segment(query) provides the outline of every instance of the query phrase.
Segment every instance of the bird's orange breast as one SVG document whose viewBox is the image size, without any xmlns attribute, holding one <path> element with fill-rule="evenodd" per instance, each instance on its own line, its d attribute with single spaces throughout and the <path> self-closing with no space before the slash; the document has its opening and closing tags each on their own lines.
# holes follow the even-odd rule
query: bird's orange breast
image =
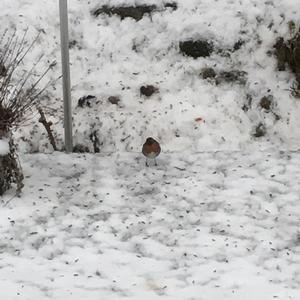
<svg viewBox="0 0 300 300">
<path fill-rule="evenodd" d="M 160 151 L 161 151 L 160 147 L 158 143 L 146 144 L 146 142 L 143 146 L 143 147 L 142 151 L 145 156 L 149 158 L 154 158 L 159 155 Z"/>
</svg>

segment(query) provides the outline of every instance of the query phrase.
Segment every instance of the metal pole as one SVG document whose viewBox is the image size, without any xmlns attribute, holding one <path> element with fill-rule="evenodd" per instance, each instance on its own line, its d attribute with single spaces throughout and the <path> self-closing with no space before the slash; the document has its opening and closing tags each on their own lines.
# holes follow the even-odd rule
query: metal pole
<svg viewBox="0 0 300 300">
<path fill-rule="evenodd" d="M 63 76 L 63 89 L 64 111 L 64 120 L 65 142 L 65 148 L 67 153 L 73 152 L 72 123 L 71 97 L 70 84 L 70 77 L 69 54 L 69 47 L 68 24 L 68 7 L 67 0 L 59 0 L 60 20 L 61 45 L 62 74 Z"/>
</svg>

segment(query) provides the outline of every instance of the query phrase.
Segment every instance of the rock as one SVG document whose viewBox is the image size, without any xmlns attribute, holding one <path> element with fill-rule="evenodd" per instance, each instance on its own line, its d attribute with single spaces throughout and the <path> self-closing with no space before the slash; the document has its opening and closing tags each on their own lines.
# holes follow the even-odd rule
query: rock
<svg viewBox="0 0 300 300">
<path fill-rule="evenodd" d="M 246 42 L 242 40 L 238 40 L 234 45 L 233 47 L 233 51 L 238 51 L 245 43 Z"/>
<path fill-rule="evenodd" d="M 217 74 L 213 68 L 203 68 L 201 74 L 204 80 L 205 79 L 214 79 L 216 84 L 227 83 L 235 83 L 242 84 L 242 85 L 246 84 L 247 78 L 246 79 L 247 72 L 236 70 L 226 71 L 222 71 Z"/>
<path fill-rule="evenodd" d="M 88 96 L 84 96 L 80 98 L 79 97 L 78 103 L 78 107 L 82 107 L 80 108 L 87 107 L 91 107 L 91 101 L 95 101 L 96 99 L 96 97 L 91 95 L 86 95 Z"/>
<path fill-rule="evenodd" d="M 99 8 L 92 12 L 92 14 L 96 17 L 100 15 L 101 14 L 106 14 L 110 16 L 114 15 L 118 15 L 121 19 L 122 20 L 129 17 L 134 19 L 137 21 L 141 20 L 144 16 L 146 14 L 152 15 L 151 14 L 152 12 L 161 10 L 155 5 L 148 5 L 144 4 L 146 5 L 126 6 L 109 6 L 105 5 Z M 164 9 L 171 8 L 169 9 L 176 10 L 178 6 L 176 2 L 169 2 L 164 4 Z"/>
<path fill-rule="evenodd" d="M 246 79 L 247 72 L 236 70 L 233 70 L 229 71 L 221 71 L 217 77 L 216 83 L 218 84 L 223 82 L 228 83 L 238 83 L 243 85 L 245 84 L 247 80 Z"/>
<path fill-rule="evenodd" d="M 120 103 L 120 98 L 117 96 L 110 96 L 109 98 L 108 96 L 108 100 L 111 104 L 115 105 L 118 105 L 119 101 Z"/>
<path fill-rule="evenodd" d="M 253 136 L 257 138 L 262 137 L 266 135 L 266 127 L 261 123 L 259 123 L 256 127 Z"/>
<path fill-rule="evenodd" d="M 92 13 L 95 17 L 99 16 L 101 14 L 106 14 L 110 16 L 112 15 L 116 15 L 120 16 L 121 20 L 126 19 L 124 18 L 130 17 L 136 20 L 137 21 L 141 20 L 145 14 L 150 14 L 155 10 L 158 8 L 154 5 L 150 5 L 130 6 L 110 7 L 105 5 L 100 8 L 96 10 Z"/>
<path fill-rule="evenodd" d="M 80 144 L 76 144 L 73 148 L 73 152 L 76 153 L 88 153 L 90 152 L 88 147 L 84 145 Z"/>
<path fill-rule="evenodd" d="M 213 51 L 213 44 L 205 40 L 197 40 L 195 41 L 191 40 L 187 40 L 189 41 L 184 41 L 179 43 L 179 46 L 181 53 L 187 56 L 193 57 L 195 59 L 201 57 L 208 57 Z"/>
<path fill-rule="evenodd" d="M 203 68 L 201 72 L 202 78 L 204 79 L 215 78 L 217 75 L 214 69 L 209 67 L 205 68 Z"/>
<path fill-rule="evenodd" d="M 274 116 L 276 121 L 282 120 L 281 119 L 281 117 L 277 114 L 274 112 L 272 112 Z"/>
<path fill-rule="evenodd" d="M 142 86 L 140 89 L 140 94 L 145 96 L 148 97 L 152 96 L 155 93 L 159 91 L 160 90 L 156 87 L 152 85 L 145 85 L 147 86 Z"/>
<path fill-rule="evenodd" d="M 77 40 L 73 39 L 74 40 L 70 40 L 69 43 L 69 49 L 77 48 L 77 49 L 81 50 L 82 48 L 79 44 Z"/>
<path fill-rule="evenodd" d="M 171 3 L 167 3 L 163 6 L 166 8 L 171 8 L 173 10 L 177 10 L 178 6 L 176 2 L 169 2 Z"/>
<path fill-rule="evenodd" d="M 261 108 L 266 110 L 269 111 L 271 109 L 273 101 L 273 96 L 271 95 L 266 96 L 262 97 L 259 104 Z"/>
</svg>

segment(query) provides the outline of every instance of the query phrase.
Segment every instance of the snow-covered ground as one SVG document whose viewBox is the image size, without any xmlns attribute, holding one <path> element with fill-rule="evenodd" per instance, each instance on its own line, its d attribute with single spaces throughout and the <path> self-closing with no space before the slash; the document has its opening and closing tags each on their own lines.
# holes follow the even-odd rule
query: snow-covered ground
<svg viewBox="0 0 300 300">
<path fill-rule="evenodd" d="M 70 52 L 74 125 L 74 143 L 86 146 L 93 151 L 90 135 L 97 134 L 101 153 L 95 154 L 31 153 L 36 152 L 52 152 L 45 130 L 35 117 L 14 133 L 25 177 L 24 193 L 18 199 L 12 191 L 0 199 L 0 299 L 45 300 L 177 299 L 182 300 L 239 300 L 300 299 L 300 184 L 300 134 L 299 101 L 291 96 L 290 91 L 294 78 L 290 71 L 278 72 L 272 51 L 277 36 L 289 37 L 288 21 L 300 26 L 300 0 L 214 0 L 178 0 L 178 10 L 157 11 L 137 22 L 129 18 L 122 20 L 116 16 L 93 17 L 90 12 L 101 5 L 156 4 L 160 7 L 168 1 L 98 0 L 69 0 L 71 46 Z M 28 27 L 28 41 L 40 31 L 41 35 L 35 48 L 25 59 L 23 68 L 28 70 L 42 52 L 46 54 L 39 71 L 55 59 L 58 67 L 48 74 L 48 80 L 60 76 L 60 64 L 58 0 L 0 0 L 1 28 L 18 28 L 19 32 Z M 42 103 L 47 119 L 52 121 L 58 147 L 62 148 L 63 134 L 61 84 L 59 80 L 45 95 Z M 194 59 L 180 55 L 179 42 L 190 38 L 210 40 L 218 50 L 209 57 Z M 215 84 L 199 75 L 204 67 L 213 67 L 216 72 L 236 70 L 246 72 L 244 85 L 236 82 Z M 158 166 L 145 167 L 140 147 L 148 135 L 160 140 L 162 148 Z M 148 99 L 140 96 L 140 86 L 154 84 L 160 91 Z M 87 95 L 96 96 L 90 107 L 77 107 L 78 98 Z M 266 95 L 271 101 L 271 110 L 260 108 L 260 99 Z M 265 135 L 259 138 L 252 136 L 260 123 L 265 129 Z M 119 96 L 120 102 L 117 106 L 106 100 L 111 96 Z M 239 50 L 231 51 L 238 41 L 244 42 Z"/>
<path fill-rule="evenodd" d="M 300 218 L 299 203 L 300 153 L 266 152 L 243 153 L 239 152 L 218 152 L 212 153 L 170 154 L 161 156 L 158 167 L 146 168 L 139 154 L 86 155 L 44 154 L 26 155 L 22 162 L 26 176 L 24 196 L 10 200 L 12 195 L 4 196 L 0 213 L 0 298 L 10 300 L 16 299 L 31 300 L 40 299 L 73 300 L 118 299 L 242 300 L 300 299 L 300 237 L 299 224 Z"/>
</svg>

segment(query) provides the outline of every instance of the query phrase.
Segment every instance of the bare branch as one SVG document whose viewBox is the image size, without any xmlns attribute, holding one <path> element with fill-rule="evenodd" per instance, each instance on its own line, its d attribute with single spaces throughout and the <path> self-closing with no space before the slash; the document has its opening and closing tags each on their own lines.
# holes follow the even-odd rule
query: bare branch
<svg viewBox="0 0 300 300">
<path fill-rule="evenodd" d="M 54 151 L 57 151 L 57 148 L 55 140 L 51 127 L 53 124 L 50 120 L 50 122 L 47 121 L 44 113 L 41 107 L 39 107 L 38 110 L 40 114 L 39 122 L 43 124 L 47 132 L 48 136 L 50 142 L 53 147 Z"/>
<path fill-rule="evenodd" d="M 0 75 L 0 129 L 10 130 L 9 129 L 23 123 L 28 118 L 27 114 L 37 103 L 41 94 L 55 81 L 49 81 L 42 89 L 38 88 L 41 82 L 49 71 L 53 68 L 55 62 L 51 63 L 42 74 L 36 75 L 35 72 L 39 64 L 44 57 L 42 54 L 33 64 L 30 70 L 22 72 L 20 67 L 25 57 L 33 47 L 40 36 L 40 31 L 29 45 L 26 40 L 28 29 L 26 29 L 21 37 L 19 38 L 15 29 L 10 36 L 8 30 L 4 31 L 0 38 L 0 65 L 2 65 L 6 72 L 2 77 Z"/>
</svg>

